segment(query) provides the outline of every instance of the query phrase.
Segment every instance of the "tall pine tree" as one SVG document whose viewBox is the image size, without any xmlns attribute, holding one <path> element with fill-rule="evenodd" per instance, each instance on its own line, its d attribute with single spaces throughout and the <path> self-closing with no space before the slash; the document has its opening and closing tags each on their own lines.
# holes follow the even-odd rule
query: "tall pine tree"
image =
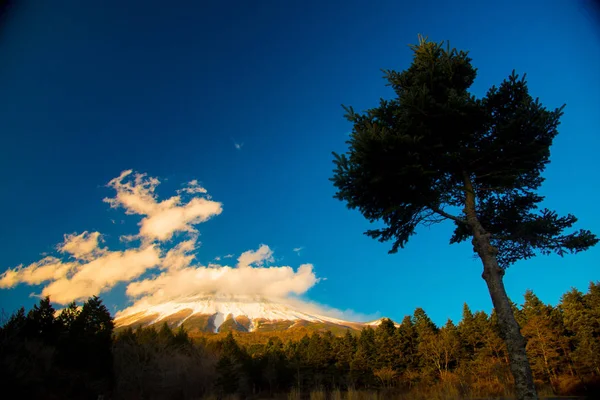
<svg viewBox="0 0 600 400">
<path fill-rule="evenodd" d="M 541 175 L 549 161 L 550 147 L 556 134 L 563 108 L 548 110 L 530 95 L 525 79 L 513 73 L 498 87 L 492 87 L 483 98 L 477 99 L 468 91 L 477 76 L 467 53 L 419 38 L 418 45 L 412 46 L 414 57 L 411 66 L 403 72 L 386 71 L 385 77 L 397 96 L 390 100 L 381 99 L 378 106 L 361 115 L 348 106 L 346 117 L 353 125 L 348 151 L 342 155 L 334 154 L 336 166 L 332 180 L 337 190 L 335 197 L 345 202 L 349 208 L 358 209 L 370 222 L 383 221 L 384 228 L 369 230 L 366 234 L 381 241 L 393 241 L 392 253 L 404 246 L 417 227 L 449 220 L 457 226 L 450 243 L 470 240 L 483 265 L 483 278 L 487 284 L 509 354 L 518 399 L 538 399 L 522 336 L 505 289 L 503 279 L 506 268 L 518 260 L 529 258 L 539 254 L 560 254 L 582 252 L 599 241 L 591 232 L 584 230 L 567 233 L 577 220 L 573 215 L 559 216 L 552 210 L 537 208 L 544 198 L 537 192 L 544 179 Z"/>
</svg>

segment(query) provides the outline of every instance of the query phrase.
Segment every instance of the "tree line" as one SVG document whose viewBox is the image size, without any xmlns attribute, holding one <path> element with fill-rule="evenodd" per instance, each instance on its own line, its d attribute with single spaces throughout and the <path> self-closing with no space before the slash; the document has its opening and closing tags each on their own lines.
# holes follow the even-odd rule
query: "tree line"
<svg viewBox="0 0 600 400">
<path fill-rule="evenodd" d="M 0 378 L 1 386 L 6 393 L 18 394 L 20 398 L 36 399 L 87 398 L 94 394 L 109 393 L 113 385 L 113 320 L 108 310 L 98 297 L 92 297 L 80 306 L 72 303 L 58 314 L 48 298 L 44 298 L 28 312 L 22 307 L 3 323 L 0 329 Z"/>
<path fill-rule="evenodd" d="M 423 309 L 418 308 L 398 325 L 385 318 L 378 327 L 367 327 L 359 332 L 349 330 L 337 337 L 331 331 L 313 332 L 304 331 L 271 333 L 268 339 L 256 333 L 233 332 L 192 337 L 181 327 L 172 330 L 169 326 L 128 328 L 115 334 L 111 315 L 98 297 L 92 297 L 79 307 L 73 303 L 58 314 L 47 297 L 27 313 L 22 308 L 5 321 L 0 329 L 1 375 L 3 387 L 26 398 L 48 399 L 65 398 L 94 398 L 99 395 L 117 399 L 196 399 L 208 396 L 221 397 L 231 395 L 247 398 L 258 394 L 273 395 L 296 391 L 371 390 L 428 396 L 435 392 L 447 397 L 482 397 L 510 395 L 514 384 L 509 364 L 509 359 L 495 313 L 473 312 L 466 303 L 459 323 L 449 320 L 441 327 L 436 326 Z M 531 291 L 525 292 L 523 306 L 511 305 L 523 334 L 536 385 L 542 392 L 565 395 L 597 394 L 600 383 L 600 282 L 591 282 L 586 293 L 573 289 L 563 295 L 557 306 L 546 305 Z"/>
</svg>

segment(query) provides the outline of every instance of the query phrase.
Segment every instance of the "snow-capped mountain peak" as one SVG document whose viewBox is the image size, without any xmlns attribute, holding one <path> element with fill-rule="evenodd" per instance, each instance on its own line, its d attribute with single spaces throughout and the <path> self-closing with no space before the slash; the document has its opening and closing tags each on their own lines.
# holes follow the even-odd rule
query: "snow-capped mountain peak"
<svg viewBox="0 0 600 400">
<path fill-rule="evenodd" d="M 161 324 L 166 322 L 175 327 L 183 324 L 188 325 L 194 320 L 204 320 L 208 329 L 217 333 L 225 322 L 232 319 L 239 326 L 239 320 L 247 321 L 244 330 L 251 331 L 256 330 L 261 321 L 288 321 L 292 322 L 303 321 L 314 323 L 323 323 L 350 327 L 355 323 L 300 310 L 288 304 L 259 297 L 245 296 L 213 295 L 207 295 L 194 298 L 168 302 L 146 307 L 133 307 L 118 314 L 115 323 L 117 327 Z"/>
</svg>

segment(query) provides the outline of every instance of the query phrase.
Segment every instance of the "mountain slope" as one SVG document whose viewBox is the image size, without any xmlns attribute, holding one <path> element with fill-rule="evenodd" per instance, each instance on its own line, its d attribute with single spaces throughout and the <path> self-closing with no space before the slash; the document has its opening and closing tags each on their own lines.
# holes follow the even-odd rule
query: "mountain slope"
<svg viewBox="0 0 600 400">
<path fill-rule="evenodd" d="M 166 323 L 173 328 L 182 326 L 191 333 L 198 332 L 224 332 L 232 330 L 246 332 L 261 332 L 289 330 L 303 327 L 342 332 L 349 329 L 359 330 L 366 326 L 377 326 L 381 320 L 374 321 L 369 323 L 351 322 L 300 310 L 287 304 L 257 297 L 239 296 L 210 295 L 187 301 L 169 302 L 144 308 L 133 308 L 117 315 L 115 322 L 117 329 L 122 329 L 127 327 L 154 326 Z"/>
</svg>

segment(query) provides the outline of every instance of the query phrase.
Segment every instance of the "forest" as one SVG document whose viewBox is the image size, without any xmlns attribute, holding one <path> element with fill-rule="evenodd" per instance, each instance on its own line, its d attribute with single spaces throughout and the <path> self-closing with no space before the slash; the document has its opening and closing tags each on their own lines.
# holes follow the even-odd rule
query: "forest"
<svg viewBox="0 0 600 400">
<path fill-rule="evenodd" d="M 112 317 L 100 298 L 92 297 L 81 305 L 73 304 L 58 312 L 47 297 L 27 312 L 22 308 L 3 320 L 0 330 L 1 378 L 4 391 L 20 394 L 19 398 L 52 399 L 66 398 L 73 399 L 101 398 L 108 399 L 416 399 L 494 398 L 511 396 L 513 383 L 504 342 L 500 336 L 495 313 L 473 312 L 466 303 L 459 323 L 448 320 L 444 326 L 437 327 L 422 308 L 418 308 L 398 324 L 386 319 L 377 328 L 366 328 L 359 332 L 351 330 L 336 336 L 331 331 L 313 332 L 302 329 L 260 333 L 225 332 L 190 336 L 182 327 L 172 329 L 165 324 L 160 329 L 139 327 L 115 331 Z M 586 293 L 573 289 L 565 293 L 557 306 L 546 305 L 531 291 L 525 292 L 522 306 L 512 305 L 523 334 L 536 385 L 541 395 L 579 395 L 597 399 L 600 387 L 600 282 L 591 282 Z"/>
</svg>

